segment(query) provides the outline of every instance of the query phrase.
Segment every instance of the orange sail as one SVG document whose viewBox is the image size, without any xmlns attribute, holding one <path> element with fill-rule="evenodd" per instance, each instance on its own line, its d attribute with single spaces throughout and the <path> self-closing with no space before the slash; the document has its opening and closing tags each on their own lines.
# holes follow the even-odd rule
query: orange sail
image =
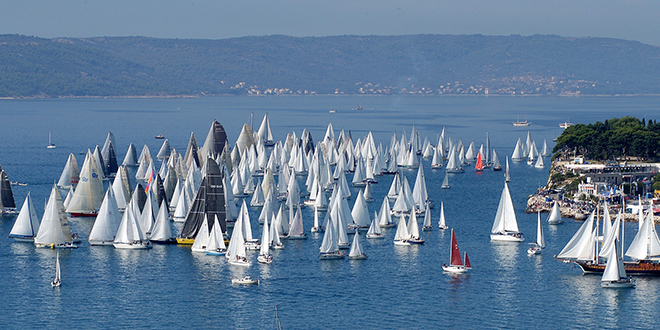
<svg viewBox="0 0 660 330">
<path fill-rule="evenodd" d="M 482 171 L 484 166 L 483 165 L 482 156 L 480 150 L 477 157 L 477 159 L 475 167 L 475 171 Z"/>
</svg>

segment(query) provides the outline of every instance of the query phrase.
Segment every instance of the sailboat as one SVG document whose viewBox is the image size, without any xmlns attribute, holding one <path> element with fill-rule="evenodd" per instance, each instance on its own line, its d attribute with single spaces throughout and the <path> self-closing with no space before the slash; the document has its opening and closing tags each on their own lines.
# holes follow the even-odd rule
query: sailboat
<svg viewBox="0 0 660 330">
<path fill-rule="evenodd" d="M 270 253 L 270 231 L 268 221 L 268 219 L 264 219 L 264 224 L 262 230 L 261 242 L 260 247 L 260 251 L 259 255 L 257 259 L 259 263 L 269 264 L 272 263 L 273 257 Z"/>
<path fill-rule="evenodd" d="M 618 239 L 615 239 L 614 244 L 615 248 L 611 249 L 603 275 L 601 279 L 601 286 L 604 288 L 630 288 L 635 287 L 631 277 L 628 277 L 625 270 L 619 244 L 617 244 Z"/>
<path fill-rule="evenodd" d="M 55 276 L 51 284 L 52 287 L 59 287 L 61 284 L 61 273 L 59 257 L 59 250 L 56 255 L 55 272 Z"/>
<path fill-rule="evenodd" d="M 444 204 L 445 203 L 441 202 L 440 216 L 438 224 L 439 229 L 444 230 L 448 229 L 448 227 L 446 224 L 444 209 Z"/>
<path fill-rule="evenodd" d="M 195 239 L 191 247 L 191 252 L 200 252 L 205 253 L 207 247 L 210 239 L 210 235 L 209 222 L 206 218 L 202 223 L 200 229 L 195 237 Z"/>
<path fill-rule="evenodd" d="M 91 245 L 112 245 L 113 243 L 121 221 L 121 215 L 118 208 L 114 193 L 111 187 L 106 192 L 106 193 L 100 208 L 99 213 L 90 232 L 88 240 Z"/>
<path fill-rule="evenodd" d="M 152 230 L 151 229 L 150 241 L 154 243 L 165 244 L 171 244 L 176 243 L 176 239 L 173 236 L 172 228 L 171 228 L 168 209 L 165 199 L 163 199 L 154 223 Z"/>
<path fill-rule="evenodd" d="M 251 264 L 247 258 L 246 253 L 245 241 L 243 234 L 243 221 L 237 221 L 233 229 L 232 235 L 225 256 L 229 263 L 233 265 L 242 266 L 250 266 Z"/>
<path fill-rule="evenodd" d="M 534 166 L 536 166 L 534 167 L 540 169 L 544 168 L 545 165 L 544 164 L 543 158 L 542 156 L 538 156 L 537 160 Z"/>
<path fill-rule="evenodd" d="M 426 205 L 426 209 L 424 215 L 424 219 L 422 229 L 424 231 L 428 231 L 432 230 L 432 225 L 431 214 L 430 209 L 428 205 Z"/>
<path fill-rule="evenodd" d="M 543 231 L 542 222 L 541 224 L 540 210 L 537 214 L 537 239 L 535 243 L 530 243 L 531 246 L 528 250 L 528 254 L 540 254 L 543 249 L 544 249 L 545 245 L 544 235 Z"/>
<path fill-rule="evenodd" d="M 549 224 L 554 225 L 562 224 L 563 222 L 562 217 L 561 219 L 561 214 L 558 203 L 557 201 L 554 201 L 552 209 L 549 215 L 547 220 Z"/>
<path fill-rule="evenodd" d="M 425 240 L 422 238 L 420 233 L 419 228 L 417 217 L 415 212 L 411 212 L 410 219 L 407 225 L 408 225 L 408 231 L 410 235 L 408 242 L 412 244 L 424 244 Z"/>
<path fill-rule="evenodd" d="M 507 183 L 505 182 L 504 186 L 495 218 L 490 237 L 491 237 L 491 241 L 497 241 L 520 242 L 524 241 L 523 234 L 519 231 L 517 221 L 513 204 Z"/>
<path fill-rule="evenodd" d="M 117 249 L 148 249 L 152 248 L 151 242 L 146 239 L 146 235 L 142 231 L 138 222 L 139 213 L 137 197 L 133 197 L 127 206 L 116 234 L 113 245 Z M 136 189 L 133 196 L 137 195 L 138 190 Z"/>
<path fill-rule="evenodd" d="M 450 273 L 464 273 L 468 271 L 471 267 L 467 254 L 465 252 L 465 264 L 463 263 L 456 238 L 454 230 L 452 228 L 451 235 L 450 260 L 450 265 L 448 266 L 444 264 L 442 265 L 443 271 Z"/>
<path fill-rule="evenodd" d="M 495 171 L 501 171 L 502 169 L 499 158 L 495 150 L 493 148 L 492 152 L 493 164 L 492 169 Z"/>
<path fill-rule="evenodd" d="M 304 231 L 302 215 L 302 212 L 299 204 L 297 204 L 297 209 L 295 214 L 292 219 L 288 237 L 290 240 L 303 239 L 307 239 L 307 235 Z"/>
<path fill-rule="evenodd" d="M 320 247 L 319 258 L 321 260 L 329 260 L 342 259 L 346 256 L 344 252 L 339 250 L 338 244 L 337 240 L 336 227 L 340 225 L 338 221 L 333 221 L 331 218 L 335 216 L 332 213 L 326 224 L 326 228 L 323 239 L 322 244 Z"/>
<path fill-rule="evenodd" d="M 18 241 L 33 242 L 39 228 L 39 220 L 34 207 L 30 193 L 29 191 L 8 237 Z"/>
<path fill-rule="evenodd" d="M 206 171 L 196 195 L 194 201 L 185 217 L 185 221 L 177 239 L 178 244 L 192 244 L 196 235 L 200 228 L 203 221 L 213 221 L 216 215 L 223 231 L 226 232 L 226 219 L 228 218 L 225 197 L 225 184 L 219 167 L 213 158 L 208 157 L 204 166 Z M 207 225 L 210 227 L 214 224 L 208 223 Z M 175 210 L 175 219 L 177 214 Z M 231 192 L 231 189 L 226 190 Z"/>
<path fill-rule="evenodd" d="M 405 219 L 405 218 L 404 214 L 400 215 L 398 224 L 394 239 L 394 244 L 397 245 L 409 245 L 411 244 L 407 241 L 410 239 L 410 234 L 409 234 Z"/>
<path fill-rule="evenodd" d="M 210 255 L 216 256 L 225 255 L 227 250 L 225 245 L 224 238 L 221 227 L 216 217 L 213 222 L 213 226 L 209 235 L 209 241 L 205 249 L 205 254 Z"/>
<path fill-rule="evenodd" d="M 70 213 L 72 217 L 93 217 L 97 216 L 103 197 L 103 184 L 102 179 L 104 175 L 96 159 L 88 149 L 80 174 L 80 179 L 75 189 L 74 194 L 65 211 Z"/>
<path fill-rule="evenodd" d="M 475 170 L 476 172 L 480 172 L 483 171 L 484 165 L 482 160 L 481 151 L 479 151 L 477 156 L 477 160 L 475 166 Z"/>
<path fill-rule="evenodd" d="M 51 138 L 51 132 L 49 132 L 48 138 L 48 142 L 47 149 L 52 149 L 56 148 L 56 145 L 52 143 Z"/>
<path fill-rule="evenodd" d="M 350 248 L 348 258 L 352 260 L 361 260 L 368 259 L 366 255 L 362 250 L 359 244 L 359 233 L 356 232 L 354 236 L 353 241 Z"/>
<path fill-rule="evenodd" d="M 78 248 L 73 243 L 73 236 L 70 229 L 68 217 L 63 211 L 64 206 L 58 189 L 54 183 L 52 190 L 45 208 L 44 214 L 35 238 L 34 243 L 36 247 L 65 248 Z"/>
<path fill-rule="evenodd" d="M 366 234 L 366 238 L 371 239 L 379 238 L 383 238 L 383 237 L 379 223 L 378 215 L 376 211 L 374 211 L 374 215 L 375 215 L 374 219 L 372 220 L 369 228 Z"/>
<path fill-rule="evenodd" d="M 446 172 L 446 173 L 443 180 L 441 187 L 443 189 L 448 189 L 452 186 L 449 185 L 448 178 L 448 172 Z"/>
</svg>

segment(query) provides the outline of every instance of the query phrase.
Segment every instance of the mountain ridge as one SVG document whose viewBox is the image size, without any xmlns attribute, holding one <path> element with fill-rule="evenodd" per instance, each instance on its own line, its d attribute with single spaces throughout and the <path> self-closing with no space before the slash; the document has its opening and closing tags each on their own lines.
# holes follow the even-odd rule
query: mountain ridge
<svg viewBox="0 0 660 330">
<path fill-rule="evenodd" d="M 226 39 L 166 39 L 142 37 L 45 38 L 17 35 L 0 35 L 0 97 L 37 97 L 187 96 L 264 94 L 409 94 L 588 95 L 660 94 L 660 48 L 635 41 L 606 38 L 579 38 L 544 35 L 521 36 L 449 35 L 420 34 L 397 36 L 361 36 L 295 37 L 280 35 L 243 37 Z"/>
</svg>

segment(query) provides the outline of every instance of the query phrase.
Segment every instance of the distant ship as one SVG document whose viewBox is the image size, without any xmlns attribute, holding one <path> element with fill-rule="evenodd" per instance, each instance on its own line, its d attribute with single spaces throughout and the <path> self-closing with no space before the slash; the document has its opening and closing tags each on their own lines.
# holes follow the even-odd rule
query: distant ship
<svg viewBox="0 0 660 330">
<path fill-rule="evenodd" d="M 518 117 L 518 120 L 514 122 L 513 121 L 513 126 L 516 127 L 525 127 L 531 125 L 531 122 L 528 122 L 526 118 L 524 121 L 520 121 Z"/>
<path fill-rule="evenodd" d="M 158 135 L 157 136 L 156 134 L 155 139 L 164 139 L 164 136 L 160 134 Z"/>
<path fill-rule="evenodd" d="M 560 128 L 565 129 L 573 125 L 572 123 L 568 122 L 563 122 L 565 123 L 560 123 L 559 126 Z"/>
</svg>

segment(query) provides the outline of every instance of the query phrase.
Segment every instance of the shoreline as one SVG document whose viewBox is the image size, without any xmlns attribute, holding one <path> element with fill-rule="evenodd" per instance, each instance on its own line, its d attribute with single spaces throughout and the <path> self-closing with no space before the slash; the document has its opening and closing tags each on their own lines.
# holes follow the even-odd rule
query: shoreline
<svg viewBox="0 0 660 330">
<path fill-rule="evenodd" d="M 243 94 L 191 94 L 169 95 L 132 95 L 84 96 L 1 96 L 0 100 L 26 100 L 49 99 L 185 99 L 211 97 L 238 97 L 242 96 L 257 97 L 276 97 L 319 96 L 360 96 L 383 97 L 394 96 L 398 97 L 402 96 L 417 97 L 511 97 L 515 98 L 522 97 L 540 97 L 577 98 L 632 97 L 658 97 L 660 94 L 604 94 L 582 95 L 567 95 L 557 94 L 553 95 L 539 94 L 524 94 L 520 95 L 502 94 L 435 94 L 409 94 L 405 93 L 379 94 L 341 93 L 323 94 L 319 93 L 299 94 L 252 94 L 247 93 Z"/>
</svg>

